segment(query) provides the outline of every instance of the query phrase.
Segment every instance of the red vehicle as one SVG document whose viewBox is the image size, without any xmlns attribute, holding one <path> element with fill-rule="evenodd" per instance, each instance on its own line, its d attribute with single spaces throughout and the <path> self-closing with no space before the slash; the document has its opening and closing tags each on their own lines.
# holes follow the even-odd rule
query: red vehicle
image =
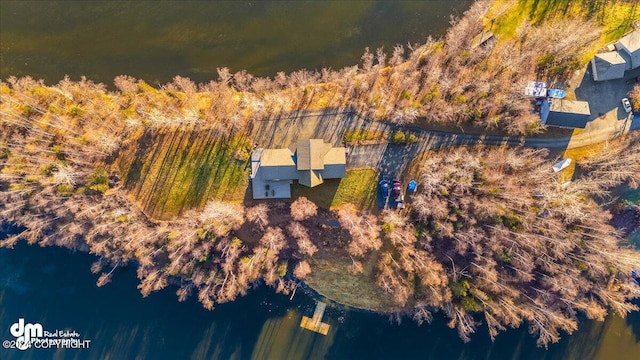
<svg viewBox="0 0 640 360">
<path fill-rule="evenodd" d="M 397 202 L 402 193 L 402 186 L 399 180 L 393 180 L 392 185 L 393 183 L 393 192 L 394 198 L 395 198 Z"/>
</svg>

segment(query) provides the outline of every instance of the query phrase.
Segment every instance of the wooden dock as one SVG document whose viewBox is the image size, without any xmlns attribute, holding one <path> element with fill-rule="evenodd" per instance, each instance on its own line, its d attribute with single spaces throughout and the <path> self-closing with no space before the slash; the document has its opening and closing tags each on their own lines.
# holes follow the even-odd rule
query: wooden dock
<svg viewBox="0 0 640 360">
<path fill-rule="evenodd" d="M 326 308 L 326 304 L 322 302 L 318 302 L 312 318 L 306 317 L 308 316 L 303 316 L 300 325 L 300 327 L 322 334 L 326 336 L 329 330 L 329 325 L 321 322 L 324 312 Z"/>
</svg>

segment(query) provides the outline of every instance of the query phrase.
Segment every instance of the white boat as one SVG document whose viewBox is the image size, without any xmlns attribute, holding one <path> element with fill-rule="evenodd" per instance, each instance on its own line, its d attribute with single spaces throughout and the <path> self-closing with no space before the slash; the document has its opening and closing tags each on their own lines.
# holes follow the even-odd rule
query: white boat
<svg viewBox="0 0 640 360">
<path fill-rule="evenodd" d="M 541 82 L 531 81 L 533 82 L 529 82 L 524 91 L 525 95 L 529 96 L 538 97 L 546 97 L 547 95 L 547 85 L 545 82 Z"/>
<path fill-rule="evenodd" d="M 572 163 L 572 159 L 571 158 L 567 158 L 557 163 L 552 166 L 553 172 L 558 172 L 568 167 Z"/>
</svg>

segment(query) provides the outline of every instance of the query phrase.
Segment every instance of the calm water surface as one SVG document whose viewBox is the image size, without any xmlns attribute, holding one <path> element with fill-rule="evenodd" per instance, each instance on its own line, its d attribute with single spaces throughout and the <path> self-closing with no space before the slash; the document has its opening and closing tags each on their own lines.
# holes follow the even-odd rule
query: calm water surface
<svg viewBox="0 0 640 360">
<path fill-rule="evenodd" d="M 177 302 L 173 288 L 142 298 L 136 287 L 137 281 L 133 267 L 116 272 L 113 282 L 101 288 L 95 286 L 96 277 L 87 270 L 95 258 L 86 254 L 72 254 L 61 248 L 35 248 L 23 244 L 12 250 L 0 249 L 0 334 L 3 340 L 11 338 L 7 328 L 21 316 L 28 322 L 40 322 L 45 329 L 66 329 L 76 331 L 84 338 L 92 340 L 89 349 L 59 351 L 34 349 L 25 352 L 0 350 L 0 359 L 330 359 L 621 359 L 637 359 L 640 351 L 640 314 L 635 314 L 625 320 L 612 317 L 604 323 L 585 321 L 578 332 L 546 350 L 535 347 L 535 341 L 523 330 L 513 330 L 499 335 L 495 343 L 490 343 L 485 329 L 480 329 L 469 345 L 462 344 L 454 330 L 448 329 L 439 315 L 431 325 L 418 326 L 406 319 L 401 325 L 391 325 L 387 317 L 335 307 L 327 309 L 323 320 L 332 325 L 327 337 L 298 328 L 301 316 L 313 314 L 314 300 L 299 292 L 291 302 L 287 296 L 275 294 L 267 288 L 259 288 L 232 303 L 220 305 L 213 311 L 204 310 L 196 300 Z"/>
<path fill-rule="evenodd" d="M 180 304 L 171 288 L 144 298 L 138 293 L 134 267 L 116 271 L 114 282 L 97 289 L 95 276 L 88 269 L 95 258 L 86 254 L 72 254 L 63 249 L 20 246 L 13 250 L 0 249 L 0 332 L 2 340 L 11 338 L 8 327 L 20 317 L 42 324 L 45 330 L 69 329 L 92 341 L 89 349 L 60 351 L 46 350 L 10 351 L 0 348 L 0 359 L 408 359 L 640 359 L 640 313 L 625 320 L 612 316 L 604 323 L 584 321 L 579 331 L 546 350 L 538 349 L 524 328 L 503 333 L 492 343 L 482 328 L 469 344 L 463 344 L 440 316 L 429 326 L 418 326 L 406 319 L 401 325 L 391 325 L 386 317 L 337 307 L 328 308 L 323 320 L 332 326 L 327 337 L 299 329 L 300 316 L 313 314 L 314 299 L 299 292 L 292 301 L 265 288 L 258 288 L 245 297 L 207 312 L 193 298 Z M 364 46 L 389 48 L 398 43 L 422 41 L 426 36 L 444 33 L 451 13 L 465 8 L 470 1 L 314 1 L 278 2 L 268 1 L 200 2 L 0 1 L 0 77 L 28 75 L 54 83 L 67 74 L 76 79 L 83 75 L 109 84 L 118 74 L 129 74 L 152 83 L 165 83 L 178 73 L 201 82 L 217 77 L 215 67 L 226 66 L 235 71 L 245 68 L 256 75 L 271 76 L 280 70 L 289 72 L 301 68 L 316 69 L 323 66 L 338 68 L 358 63 Z"/>
<path fill-rule="evenodd" d="M 116 75 L 128 74 L 152 83 L 169 81 L 176 75 L 188 76 L 199 82 L 217 78 L 216 68 L 226 66 L 235 71 L 246 69 L 255 75 L 272 76 L 279 71 L 290 72 L 301 68 L 318 69 L 324 66 L 336 69 L 359 63 L 364 47 L 392 49 L 393 45 L 421 42 L 429 35 L 442 34 L 447 29 L 450 13 L 467 8 L 470 0 L 402 1 L 163 1 L 2 1 L 0 5 L 0 76 L 27 75 L 56 83 L 66 74 L 75 79 L 84 74 L 92 80 L 110 83 Z"/>
</svg>

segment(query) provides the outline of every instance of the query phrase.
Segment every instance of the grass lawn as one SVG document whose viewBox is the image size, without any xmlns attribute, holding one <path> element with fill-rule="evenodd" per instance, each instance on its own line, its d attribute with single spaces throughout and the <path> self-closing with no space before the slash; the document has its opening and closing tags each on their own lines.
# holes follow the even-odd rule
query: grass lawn
<svg viewBox="0 0 640 360">
<path fill-rule="evenodd" d="M 163 130 L 156 134 L 145 134 L 121 154 L 118 160 L 119 170 L 126 190 L 140 205 L 148 216 L 157 219 L 169 219 L 186 210 L 203 206 L 209 199 L 232 201 L 242 201 L 248 185 L 248 160 L 249 140 L 240 137 L 222 138 L 205 129 L 192 129 L 190 130 Z M 240 149 L 240 156 L 235 156 Z"/>
<path fill-rule="evenodd" d="M 346 130 L 343 137 L 343 141 L 347 143 L 357 143 L 371 141 L 385 141 L 389 138 L 389 134 L 382 131 L 367 130 L 361 129 L 356 130 Z"/>
<path fill-rule="evenodd" d="M 599 152 L 604 151 L 603 146 L 604 148 L 604 143 L 599 143 L 586 146 L 564 150 L 563 158 L 571 158 L 572 162 L 570 166 L 563 170 L 562 177 L 560 180 L 560 183 L 571 180 L 573 176 L 576 169 L 576 165 L 581 161 Z"/>
<path fill-rule="evenodd" d="M 314 202 L 320 207 L 327 209 L 335 209 L 349 203 L 355 205 L 358 209 L 365 210 L 371 209 L 374 205 L 376 200 L 376 188 L 378 176 L 377 172 L 372 169 L 358 169 L 347 171 L 346 176 L 342 179 L 331 179 L 327 180 L 322 184 L 313 188 L 309 188 L 295 183 L 292 186 L 292 197 L 293 199 L 303 196 Z"/>
<path fill-rule="evenodd" d="M 353 274 L 350 270 L 352 262 L 346 251 L 340 249 L 322 248 L 309 260 L 312 271 L 305 280 L 307 284 L 322 295 L 346 305 L 354 306 L 358 308 L 391 312 L 400 310 L 390 294 L 383 291 L 375 282 L 375 271 L 378 258 L 377 252 L 371 252 L 362 260 L 364 271 L 358 274 Z"/>
<path fill-rule="evenodd" d="M 558 19 L 578 16 L 588 19 L 593 19 L 602 25 L 603 31 L 600 39 L 593 49 L 589 49 L 582 60 L 587 61 L 596 53 L 597 49 L 619 38 L 627 32 L 631 30 L 633 21 L 640 19 L 640 3 L 636 1 L 604 0 L 555 0 L 551 1 L 527 0 L 517 0 L 513 6 L 503 13 L 501 12 L 511 3 L 504 1 L 496 0 L 488 16 L 489 19 L 496 18 L 491 30 L 501 37 L 514 37 L 517 29 L 528 19 L 534 25 L 542 25 Z"/>
</svg>

